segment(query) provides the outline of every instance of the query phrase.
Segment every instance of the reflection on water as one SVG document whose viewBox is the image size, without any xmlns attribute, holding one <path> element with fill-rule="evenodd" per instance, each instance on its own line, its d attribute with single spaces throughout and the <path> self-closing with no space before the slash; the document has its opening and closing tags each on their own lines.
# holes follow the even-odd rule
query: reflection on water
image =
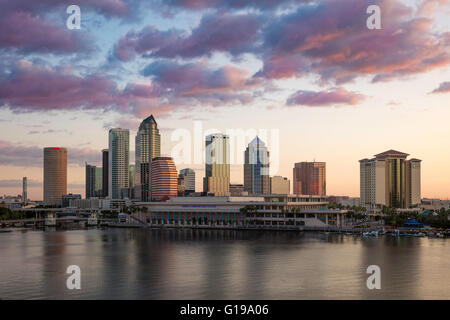
<svg viewBox="0 0 450 320">
<path fill-rule="evenodd" d="M 450 299 L 449 263 L 450 259 L 450 240 L 441 239 L 380 237 L 362 239 L 358 236 L 315 233 L 193 230 L 91 229 L 66 231 L 35 231 L 0 233 L 0 298 L 7 299 L 248 299 Z M 379 265 L 382 273 L 382 290 L 368 290 L 366 286 L 366 267 L 373 264 Z M 78 265 L 81 269 L 81 290 L 67 290 L 66 285 L 66 268 L 70 265 Z"/>
</svg>

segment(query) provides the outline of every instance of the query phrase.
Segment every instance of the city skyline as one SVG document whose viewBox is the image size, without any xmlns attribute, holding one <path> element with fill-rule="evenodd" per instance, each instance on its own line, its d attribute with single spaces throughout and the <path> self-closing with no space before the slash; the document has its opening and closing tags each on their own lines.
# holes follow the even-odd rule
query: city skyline
<svg viewBox="0 0 450 320">
<path fill-rule="evenodd" d="M 327 194 L 359 196 L 359 160 L 365 156 L 392 149 L 406 151 L 422 160 L 421 183 L 422 197 L 450 199 L 450 152 L 447 147 L 450 130 L 447 124 L 450 114 L 449 90 L 450 70 L 448 3 L 436 0 L 422 1 L 404 0 L 344 1 L 316 0 L 307 5 L 303 1 L 283 0 L 264 4 L 244 0 L 239 8 L 230 2 L 174 1 L 157 6 L 153 0 L 142 4 L 120 0 L 100 2 L 86 1 L 81 6 L 81 30 L 68 30 L 65 25 L 67 16 L 65 3 L 20 8 L 22 12 L 7 2 L 0 4 L 0 12 L 9 16 L 0 32 L 0 194 L 17 195 L 22 193 L 22 177 L 27 176 L 27 192 L 30 199 L 42 200 L 43 170 L 42 148 L 50 146 L 63 147 L 68 149 L 67 192 L 84 194 L 84 162 L 101 167 L 100 150 L 108 148 L 107 133 L 110 128 L 129 128 L 131 137 L 135 137 L 141 121 L 152 114 L 157 118 L 161 137 L 161 154 L 169 154 L 177 142 L 170 139 L 176 128 L 192 131 L 195 121 L 202 121 L 203 129 L 226 133 L 227 129 L 279 130 L 279 171 L 271 173 L 291 179 L 294 163 L 316 159 L 327 163 Z M 368 4 L 377 4 L 381 7 L 382 30 L 368 30 L 366 26 Z M 175 162 L 175 166 L 193 168 L 198 178 L 196 188 L 201 191 L 205 165 Z M 241 165 L 230 165 L 230 183 L 243 183 Z M 135 141 L 130 138 L 130 163 L 135 163 Z M 269 139 L 265 141 L 272 156 L 276 148 Z M 10 36 L 2 37 L 4 30 L 10 30 Z"/>
</svg>

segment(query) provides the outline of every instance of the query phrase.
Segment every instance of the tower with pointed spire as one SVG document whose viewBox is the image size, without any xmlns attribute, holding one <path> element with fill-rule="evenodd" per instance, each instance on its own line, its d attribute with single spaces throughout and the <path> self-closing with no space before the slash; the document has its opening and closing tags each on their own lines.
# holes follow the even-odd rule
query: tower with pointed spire
<svg viewBox="0 0 450 320">
<path fill-rule="evenodd" d="M 151 115 L 143 120 L 139 127 L 136 137 L 135 142 L 135 196 L 138 200 L 146 202 L 151 200 L 151 167 L 152 159 L 160 156 L 160 135 L 158 127 L 153 115 Z"/>
<path fill-rule="evenodd" d="M 257 135 L 249 144 L 244 154 L 244 190 L 251 194 L 269 194 L 270 192 L 269 160 L 269 153 L 265 144 Z"/>
</svg>

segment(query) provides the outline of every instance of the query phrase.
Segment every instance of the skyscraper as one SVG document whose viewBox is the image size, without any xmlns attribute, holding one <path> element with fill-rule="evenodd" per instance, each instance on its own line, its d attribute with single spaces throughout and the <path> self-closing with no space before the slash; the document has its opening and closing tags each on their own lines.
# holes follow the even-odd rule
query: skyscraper
<svg viewBox="0 0 450 320">
<path fill-rule="evenodd" d="M 102 196 L 103 180 L 103 168 L 99 167 L 96 167 L 95 172 L 95 179 L 94 196 L 96 197 L 100 197 Z"/>
<path fill-rule="evenodd" d="M 259 137 L 255 137 L 249 144 L 244 153 L 244 190 L 251 194 L 270 194 L 269 162 L 269 153 L 265 144 Z"/>
<path fill-rule="evenodd" d="M 129 188 L 129 129 L 114 128 L 116 129 L 110 129 L 109 134 L 109 171 L 108 180 L 109 184 L 108 189 L 108 194 L 111 199 L 121 199 L 121 190 Z"/>
<path fill-rule="evenodd" d="M 86 199 L 90 198 L 95 197 L 95 191 L 96 171 L 96 166 L 88 165 L 90 164 L 85 163 L 85 197 Z"/>
<path fill-rule="evenodd" d="M 301 195 L 326 195 L 326 162 L 313 162 L 305 162 L 295 163 L 293 171 L 293 189 L 294 194 Z"/>
<path fill-rule="evenodd" d="M 102 192 L 101 196 L 105 198 L 108 197 L 109 179 L 109 150 L 107 149 L 103 149 L 102 152 Z"/>
<path fill-rule="evenodd" d="M 142 121 L 139 127 L 135 140 L 135 195 L 136 199 L 143 201 L 150 201 L 151 197 L 150 195 L 151 189 L 150 185 L 151 171 L 150 173 L 152 159 L 160 156 L 160 136 L 157 124 L 153 116 L 151 115 Z"/>
<path fill-rule="evenodd" d="M 205 165 L 205 176 L 203 182 L 203 186 L 204 192 L 212 193 L 216 196 L 222 196 L 229 195 L 230 175 L 230 155 L 229 136 L 219 133 L 208 135 L 205 139 L 206 152 Z"/>
<path fill-rule="evenodd" d="M 417 159 L 413 159 L 407 160 L 408 154 L 393 150 L 388 151 L 375 155 L 375 158 L 360 160 L 360 201 L 362 206 L 366 206 L 373 208 L 385 206 L 397 208 L 408 208 L 416 205 L 421 202 L 421 189 L 420 172 L 421 160 Z"/>
<path fill-rule="evenodd" d="M 157 157 L 152 160 L 151 167 L 151 196 L 152 201 L 163 201 L 168 199 L 171 197 L 177 196 L 177 171 L 174 163 L 172 157 Z"/>
<path fill-rule="evenodd" d="M 184 193 L 185 194 L 195 192 L 195 172 L 194 170 L 189 168 L 185 168 L 185 169 L 180 170 L 178 177 L 179 181 L 179 186 L 180 184 Z"/>
<path fill-rule="evenodd" d="M 57 206 L 61 205 L 62 195 L 67 194 L 67 151 L 65 148 L 53 147 L 48 147 L 43 149 L 44 161 L 44 205 L 51 206 Z"/>
<path fill-rule="evenodd" d="M 22 202 L 25 204 L 27 204 L 28 197 L 27 196 L 27 177 L 23 177 L 23 185 L 22 198 Z"/>
</svg>

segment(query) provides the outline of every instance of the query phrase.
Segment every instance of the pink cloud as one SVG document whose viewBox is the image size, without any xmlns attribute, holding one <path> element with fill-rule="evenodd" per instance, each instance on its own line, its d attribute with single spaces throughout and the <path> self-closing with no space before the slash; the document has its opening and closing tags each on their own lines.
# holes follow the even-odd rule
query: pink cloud
<svg viewBox="0 0 450 320">
<path fill-rule="evenodd" d="M 313 107 L 329 106 L 339 104 L 351 105 L 355 105 L 359 103 L 365 97 L 361 95 L 348 91 L 343 88 L 334 88 L 334 89 L 317 92 L 300 90 L 291 95 L 288 99 L 286 103 L 288 106 L 301 105 Z"/>
<path fill-rule="evenodd" d="M 322 82 L 334 81 L 338 83 L 344 83 L 361 76 L 372 76 L 374 81 L 378 81 L 426 72 L 433 69 L 450 64 L 450 56 L 448 43 L 448 35 L 438 33 L 432 30 L 433 19 L 415 16 L 413 10 L 399 2 L 383 0 L 373 1 L 364 0 L 360 1 L 345 0 L 339 1 L 323 0 L 316 6 L 300 7 L 297 12 L 281 16 L 267 27 L 264 33 L 263 68 L 257 75 L 269 78 L 280 78 L 304 75 L 305 70 L 319 74 Z M 382 15 L 382 30 L 370 30 L 366 28 L 366 9 L 369 4 L 380 4 Z"/>
<path fill-rule="evenodd" d="M 67 29 L 44 20 L 38 17 L 32 15 L 28 12 L 14 12 L 0 18 L 0 47 L 7 48 L 16 48 L 24 51 L 43 52 L 54 52 L 69 53 L 84 50 L 87 46 L 79 33 L 70 33 Z"/>
</svg>

